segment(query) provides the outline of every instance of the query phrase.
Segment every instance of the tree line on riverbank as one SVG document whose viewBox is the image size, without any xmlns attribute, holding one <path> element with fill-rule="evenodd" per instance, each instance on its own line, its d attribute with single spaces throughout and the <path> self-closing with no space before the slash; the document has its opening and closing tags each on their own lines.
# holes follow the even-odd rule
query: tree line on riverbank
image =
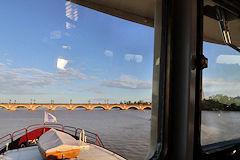
<svg viewBox="0 0 240 160">
<path fill-rule="evenodd" d="M 211 96 L 207 99 L 204 99 L 202 102 L 202 110 L 213 111 L 219 111 L 217 110 L 226 111 L 240 111 L 240 96 L 234 97 L 229 97 L 225 95 L 220 94 L 216 94 L 218 95 Z"/>
<path fill-rule="evenodd" d="M 129 101 L 121 101 L 120 104 L 133 105 L 151 105 L 151 102 L 148 102 L 140 100 L 138 101 L 133 101 L 135 102 Z"/>
</svg>

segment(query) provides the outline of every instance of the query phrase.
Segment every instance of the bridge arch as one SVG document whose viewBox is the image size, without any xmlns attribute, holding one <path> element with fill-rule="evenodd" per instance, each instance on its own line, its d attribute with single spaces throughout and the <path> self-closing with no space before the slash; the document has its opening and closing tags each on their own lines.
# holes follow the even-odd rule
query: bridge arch
<svg viewBox="0 0 240 160">
<path fill-rule="evenodd" d="M 131 110 L 138 110 L 140 109 L 135 106 L 130 106 L 126 109 Z"/>
<path fill-rule="evenodd" d="M 143 110 L 151 110 L 152 108 L 148 106 L 146 107 L 144 107 Z"/>
<path fill-rule="evenodd" d="M 52 109 L 53 110 L 68 110 L 70 109 L 66 106 L 57 106 Z"/>
<path fill-rule="evenodd" d="M 98 106 L 95 106 L 91 109 L 94 110 L 106 110 L 106 108 L 105 107 L 101 105 L 96 105 Z"/>
<path fill-rule="evenodd" d="M 19 105 L 14 107 L 16 111 L 17 110 L 29 110 L 28 106 L 23 105 Z"/>
<path fill-rule="evenodd" d="M 87 107 L 85 106 L 77 106 L 73 108 L 73 110 L 77 110 L 82 111 L 83 110 L 87 110 Z"/>
<path fill-rule="evenodd" d="M 34 110 L 49 110 L 49 107 L 45 106 L 38 106 L 33 109 Z"/>
<path fill-rule="evenodd" d="M 7 110 L 9 109 L 5 106 L 0 106 L 0 111 L 3 110 Z"/>
<path fill-rule="evenodd" d="M 120 106 L 112 106 L 110 110 L 122 110 L 124 109 Z"/>
</svg>

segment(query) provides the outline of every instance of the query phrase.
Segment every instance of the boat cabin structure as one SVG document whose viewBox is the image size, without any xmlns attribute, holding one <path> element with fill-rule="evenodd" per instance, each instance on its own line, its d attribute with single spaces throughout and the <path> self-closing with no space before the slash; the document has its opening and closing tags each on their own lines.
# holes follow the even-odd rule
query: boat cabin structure
<svg viewBox="0 0 240 160">
<path fill-rule="evenodd" d="M 69 2 L 84 6 L 107 14 L 154 28 L 154 46 L 152 100 L 151 131 L 151 136 L 149 152 L 145 159 L 150 160 L 217 160 L 221 159 L 226 160 L 231 160 L 240 159 L 240 138 L 202 146 L 201 141 L 202 88 L 202 73 L 204 69 L 208 67 L 208 59 L 204 56 L 203 49 L 203 41 L 225 45 L 240 53 L 240 0 L 129 0 L 68 0 Z M 102 144 L 97 135 L 95 136 L 97 145 L 93 146 L 93 152 Z M 13 146 L 22 144 L 20 138 L 18 142 L 12 141 Z M 13 138 L 18 131 L 4 137 Z M 73 135 L 77 136 L 78 130 L 74 129 Z M 115 156 L 115 154 L 106 151 L 105 153 Z M 26 132 L 25 128 L 20 132 Z M 65 132 L 67 127 L 63 127 Z M 5 153 L 11 154 L 11 151 Z"/>
<path fill-rule="evenodd" d="M 202 146 L 200 141 L 201 125 L 202 76 L 202 70 L 207 67 L 207 58 L 205 58 L 203 51 L 203 41 L 226 45 L 239 52 L 240 42 L 240 2 L 236 0 L 205 0 L 201 1 L 197 0 L 131 0 L 133 1 L 123 0 L 68 0 L 71 2 L 91 8 L 104 13 L 155 28 L 154 46 L 153 75 L 152 108 L 150 149 L 146 159 L 173 160 L 214 159 L 239 159 L 239 140 L 219 143 L 206 146 Z"/>
</svg>

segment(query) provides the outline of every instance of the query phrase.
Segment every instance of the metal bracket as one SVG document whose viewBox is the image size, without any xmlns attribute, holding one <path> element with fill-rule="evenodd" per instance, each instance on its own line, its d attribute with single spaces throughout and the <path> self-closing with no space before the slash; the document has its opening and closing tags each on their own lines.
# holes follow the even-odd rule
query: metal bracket
<svg viewBox="0 0 240 160">
<path fill-rule="evenodd" d="M 199 66 L 200 70 L 203 70 L 204 68 L 208 68 L 208 59 L 203 55 L 201 55 L 200 60 Z"/>
<path fill-rule="evenodd" d="M 239 52 L 240 52 L 240 47 L 239 49 L 236 45 L 232 44 L 230 33 L 229 27 L 228 25 L 228 21 L 227 21 L 223 10 L 221 9 L 219 8 L 221 7 L 216 7 L 216 16 L 221 30 L 223 39 L 226 45 L 227 45 Z"/>
</svg>

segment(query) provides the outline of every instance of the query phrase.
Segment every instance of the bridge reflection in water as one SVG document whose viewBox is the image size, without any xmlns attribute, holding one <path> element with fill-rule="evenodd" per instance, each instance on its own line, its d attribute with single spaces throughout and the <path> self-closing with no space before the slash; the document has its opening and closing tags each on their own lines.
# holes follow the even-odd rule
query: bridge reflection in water
<svg viewBox="0 0 240 160">
<path fill-rule="evenodd" d="M 1 105 L 0 103 L 0 108 L 13 111 L 18 110 L 18 108 L 25 108 L 32 111 L 37 110 L 40 108 L 45 108 L 45 110 L 52 110 L 50 111 L 58 110 L 58 108 L 67 108 L 64 110 L 76 110 L 79 108 L 81 108 L 81 110 L 94 110 L 98 109 L 107 110 L 117 110 L 115 109 L 125 110 L 134 109 L 139 110 L 150 109 L 153 107 L 150 105 L 133 105 L 115 104 L 32 104 L 18 103 L 10 104 L 2 103 Z"/>
</svg>

